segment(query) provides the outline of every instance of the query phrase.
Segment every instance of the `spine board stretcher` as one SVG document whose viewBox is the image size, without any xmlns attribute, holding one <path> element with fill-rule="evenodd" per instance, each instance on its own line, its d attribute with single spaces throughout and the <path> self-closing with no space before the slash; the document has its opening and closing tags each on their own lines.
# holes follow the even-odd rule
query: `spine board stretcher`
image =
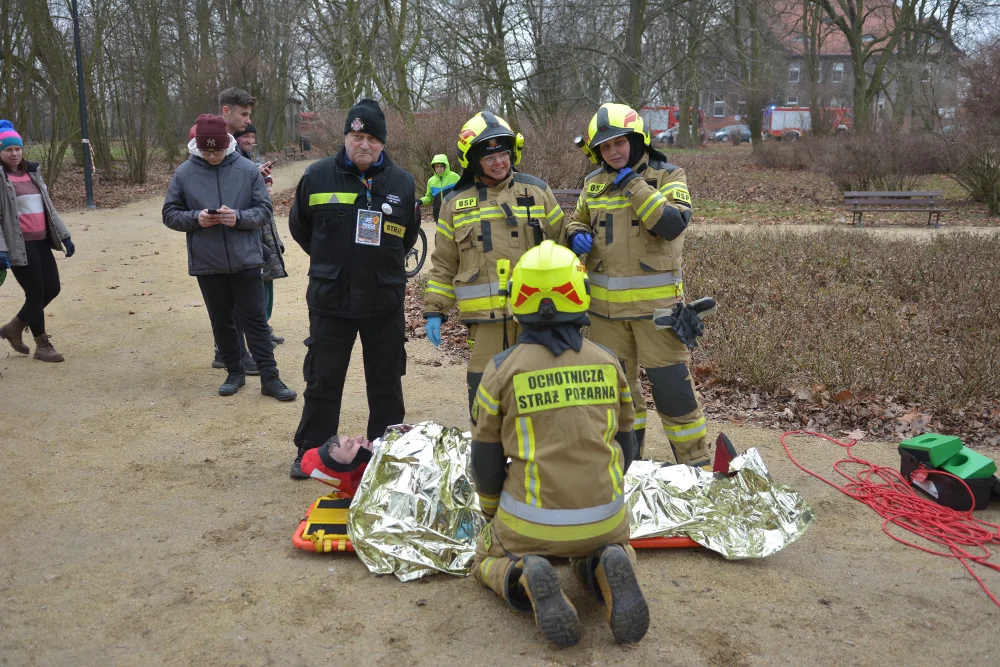
<svg viewBox="0 0 1000 667">
<path fill-rule="evenodd" d="M 317 499 L 309 508 L 293 534 L 292 541 L 294 547 L 305 551 L 317 553 L 344 552 L 353 552 L 354 548 L 347 533 L 347 526 L 352 497 L 340 492 L 334 492 Z M 687 536 L 656 536 L 652 537 L 631 539 L 629 544 L 635 549 L 702 548 L 697 542 Z M 736 455 L 736 451 L 729 439 L 721 434 L 716 443 L 716 451 L 713 464 L 713 472 L 729 475 L 729 463 Z"/>
<path fill-rule="evenodd" d="M 353 552 L 354 548 L 346 532 L 350 505 L 352 497 L 336 492 L 317 499 L 309 508 L 293 534 L 292 543 L 295 548 L 314 553 Z M 675 537 L 649 537 L 630 540 L 631 546 L 636 549 L 690 548 L 701 548 L 701 546 L 689 537 L 677 536 Z"/>
</svg>

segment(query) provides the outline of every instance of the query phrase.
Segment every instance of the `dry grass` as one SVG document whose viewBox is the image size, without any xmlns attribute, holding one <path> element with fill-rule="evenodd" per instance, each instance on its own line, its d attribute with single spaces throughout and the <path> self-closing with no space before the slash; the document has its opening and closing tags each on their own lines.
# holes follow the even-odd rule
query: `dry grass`
<svg viewBox="0 0 1000 667">
<path fill-rule="evenodd" d="M 966 235 L 943 236 L 931 241 L 877 238 L 839 230 L 805 236 L 763 232 L 698 235 L 687 240 L 685 283 L 690 296 L 714 295 L 722 305 L 721 315 L 708 326 L 703 348 L 719 381 L 766 392 L 817 384 L 834 393 L 849 389 L 855 396 L 893 396 L 933 408 L 956 407 L 1000 396 L 1000 274 L 995 267 L 1000 239 Z"/>
</svg>

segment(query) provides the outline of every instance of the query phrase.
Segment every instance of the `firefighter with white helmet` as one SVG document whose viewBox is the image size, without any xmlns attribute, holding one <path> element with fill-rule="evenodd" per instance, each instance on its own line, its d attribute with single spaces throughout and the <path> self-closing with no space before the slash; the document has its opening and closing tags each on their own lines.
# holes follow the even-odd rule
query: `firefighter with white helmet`
<svg viewBox="0 0 1000 667">
<path fill-rule="evenodd" d="M 568 244 L 579 256 L 584 254 L 592 288 L 590 339 L 611 349 L 625 366 L 636 410 L 637 458 L 642 456 L 646 414 L 645 401 L 638 377 L 638 364 L 644 367 L 651 383 L 653 401 L 677 462 L 697 466 L 709 464 L 710 454 L 705 418 L 690 373 L 690 350 L 671 330 L 659 329 L 653 323 L 654 310 L 668 309 L 684 302 L 681 262 L 685 230 L 691 218 L 692 204 L 683 169 L 668 163 L 664 155 L 650 147 L 643 120 L 634 109 L 622 104 L 603 104 L 591 120 L 586 135 L 576 143 L 600 167 L 587 175 L 578 203 L 567 227 Z"/>
<path fill-rule="evenodd" d="M 457 302 L 460 321 L 468 327 L 468 338 L 472 351 L 467 371 L 470 410 L 482 374 L 491 358 L 516 340 L 519 330 L 514 321 L 507 316 L 500 291 L 509 278 L 509 270 L 526 251 L 546 240 L 564 241 L 564 214 L 546 182 L 515 169 L 521 158 L 524 141 L 522 135 L 514 132 L 506 121 L 489 111 L 482 111 L 467 121 L 460 131 L 457 145 L 463 174 L 443 203 L 437 223 L 435 245 L 424 298 L 427 337 L 436 347 L 441 341 L 441 324 Z"/>
<path fill-rule="evenodd" d="M 587 312 L 591 299 L 585 269 L 571 250 L 547 240 L 524 253 L 514 270 L 510 296 L 513 312 L 522 329 L 516 345 L 490 359 L 477 391 L 473 412 L 471 465 L 482 512 L 490 519 L 479 538 L 473 566 L 474 577 L 520 611 L 532 612 L 546 639 L 562 647 L 577 644 L 583 632 L 575 608 L 562 591 L 556 571 L 546 557 L 570 557 L 573 571 L 604 605 L 614 638 L 619 643 L 635 643 L 645 635 L 649 622 L 648 607 L 634 574 L 635 553 L 629 545 L 629 516 L 624 503 L 624 477 L 634 452 L 633 409 L 628 381 L 614 353 L 583 338 L 580 328 L 588 323 Z"/>
</svg>

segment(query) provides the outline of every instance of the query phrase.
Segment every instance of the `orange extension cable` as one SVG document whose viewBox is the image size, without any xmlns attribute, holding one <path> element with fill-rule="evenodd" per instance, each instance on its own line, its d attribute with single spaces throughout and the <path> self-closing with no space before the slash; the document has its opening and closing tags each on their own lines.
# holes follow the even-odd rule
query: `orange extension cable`
<svg viewBox="0 0 1000 667">
<path fill-rule="evenodd" d="M 1000 525 L 982 521 L 972 516 L 972 510 L 960 511 L 951 509 L 919 496 L 901 474 L 895 468 L 876 465 L 852 455 L 851 448 L 858 443 L 853 439 L 846 443 L 816 432 L 805 430 L 794 430 L 782 434 L 780 440 L 789 458 L 798 468 L 852 498 L 867 505 L 884 518 L 882 526 L 884 532 L 895 541 L 933 555 L 957 559 L 978 583 L 989 598 L 1000 608 L 1000 601 L 972 569 L 972 563 L 1000 572 L 1000 565 L 989 561 L 991 555 L 988 544 L 1000 545 Z M 836 461 L 833 469 L 848 481 L 842 487 L 801 465 L 791 453 L 785 439 L 793 435 L 808 435 L 824 439 L 847 449 L 847 458 Z M 945 547 L 948 551 L 941 551 L 912 543 L 890 532 L 890 523 L 932 543 Z M 949 473 L 921 467 L 923 472 L 953 477 L 959 480 L 972 497 L 972 493 L 965 481 Z M 853 465 L 861 467 L 853 476 L 842 469 L 841 465 Z"/>
</svg>

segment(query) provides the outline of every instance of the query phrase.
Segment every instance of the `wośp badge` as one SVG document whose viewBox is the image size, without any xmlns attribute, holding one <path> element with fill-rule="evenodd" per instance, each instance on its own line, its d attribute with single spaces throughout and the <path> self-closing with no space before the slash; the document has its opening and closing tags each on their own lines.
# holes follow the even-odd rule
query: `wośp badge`
<svg viewBox="0 0 1000 667">
<path fill-rule="evenodd" d="M 363 209 L 358 210 L 355 240 L 358 244 L 373 246 L 380 246 L 381 232 L 382 213 L 378 211 Z"/>
</svg>

